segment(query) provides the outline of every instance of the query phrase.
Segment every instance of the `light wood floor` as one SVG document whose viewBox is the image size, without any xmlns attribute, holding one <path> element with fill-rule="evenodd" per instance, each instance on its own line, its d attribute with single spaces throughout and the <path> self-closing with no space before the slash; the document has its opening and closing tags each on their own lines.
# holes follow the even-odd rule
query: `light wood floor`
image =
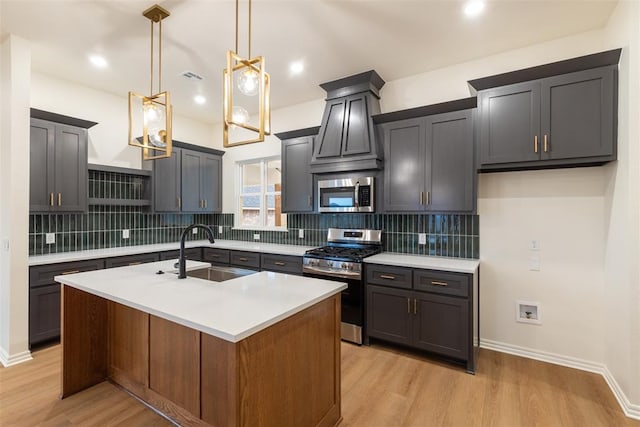
<svg viewBox="0 0 640 427">
<path fill-rule="evenodd" d="M 384 346 L 363 347 L 342 343 L 342 426 L 386 427 L 391 426 L 599 426 L 640 426 L 640 422 L 625 417 L 602 376 L 486 350 L 481 350 L 478 373 L 474 376 L 466 374 L 462 367 L 441 362 L 416 354 L 409 354 Z M 64 400 L 58 400 L 60 377 L 60 346 L 55 346 L 33 353 L 34 360 L 8 368 L 0 368 L 0 426 L 166 426 L 168 422 L 116 387 L 106 382 Z"/>
</svg>

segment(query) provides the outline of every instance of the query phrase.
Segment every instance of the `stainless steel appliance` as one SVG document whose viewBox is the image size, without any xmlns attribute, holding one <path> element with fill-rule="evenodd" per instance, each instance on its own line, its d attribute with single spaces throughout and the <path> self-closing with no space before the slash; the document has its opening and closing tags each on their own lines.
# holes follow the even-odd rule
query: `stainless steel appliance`
<svg viewBox="0 0 640 427">
<path fill-rule="evenodd" d="M 318 212 L 374 212 L 374 177 L 361 177 L 359 178 L 352 178 L 325 180 L 318 180 Z"/>
<path fill-rule="evenodd" d="M 364 323 L 364 293 L 363 258 L 379 253 L 382 249 L 382 230 L 344 229 L 329 228 L 328 232 L 327 245 L 316 249 L 308 250 L 303 257 L 303 275 L 331 280 L 346 282 L 349 287 L 341 294 L 342 312 L 341 336 L 343 340 L 362 344 L 362 330 Z"/>
</svg>

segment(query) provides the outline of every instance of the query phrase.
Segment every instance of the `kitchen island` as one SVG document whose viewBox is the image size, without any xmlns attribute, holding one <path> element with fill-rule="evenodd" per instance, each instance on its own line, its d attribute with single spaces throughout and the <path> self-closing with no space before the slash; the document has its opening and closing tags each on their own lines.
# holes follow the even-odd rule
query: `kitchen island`
<svg viewBox="0 0 640 427">
<path fill-rule="evenodd" d="M 154 263 L 60 276 L 55 279 L 64 285 L 62 291 L 62 398 L 66 397 L 106 380 L 116 383 L 180 424 L 226 426 L 255 425 L 294 426 L 333 426 L 340 422 L 340 292 L 347 287 L 342 283 L 269 272 L 259 272 L 218 283 L 191 277 L 180 281 L 174 272 L 173 260 Z M 187 270 L 209 266 L 204 263 L 188 262 Z"/>
</svg>

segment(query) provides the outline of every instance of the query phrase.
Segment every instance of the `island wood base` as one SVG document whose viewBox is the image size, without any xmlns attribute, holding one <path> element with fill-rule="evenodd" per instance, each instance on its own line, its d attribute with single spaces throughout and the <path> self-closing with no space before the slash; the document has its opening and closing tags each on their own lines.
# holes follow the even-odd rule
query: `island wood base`
<svg viewBox="0 0 640 427">
<path fill-rule="evenodd" d="M 334 295 L 237 343 L 233 343 L 64 285 L 62 291 L 62 398 L 66 397 L 108 379 L 121 386 L 180 424 L 224 426 L 333 426 L 341 422 L 340 407 L 340 294 Z"/>
</svg>

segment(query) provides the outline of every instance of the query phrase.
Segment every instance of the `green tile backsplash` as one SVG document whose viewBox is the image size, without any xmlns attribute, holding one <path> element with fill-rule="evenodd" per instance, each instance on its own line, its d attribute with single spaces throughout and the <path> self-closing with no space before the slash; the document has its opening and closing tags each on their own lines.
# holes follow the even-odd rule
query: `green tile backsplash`
<svg viewBox="0 0 640 427">
<path fill-rule="evenodd" d="M 233 229 L 233 214 L 157 214 L 148 212 L 149 208 L 134 206 L 110 206 L 90 205 L 87 214 L 31 214 L 29 218 L 29 255 L 40 255 L 53 253 L 172 242 L 177 242 L 183 229 L 194 222 L 213 225 L 216 238 L 254 242 L 254 234 L 260 234 L 260 242 L 267 243 L 319 246 L 325 244 L 327 228 L 366 228 L 383 230 L 383 243 L 385 251 L 402 253 L 477 259 L 479 255 L 479 231 L 477 215 L 378 214 L 289 214 L 287 218 L 289 232 L 243 230 Z M 143 180 L 126 174 L 107 172 L 90 171 L 89 182 L 89 195 L 93 198 L 108 198 L 139 199 L 143 197 Z M 55 244 L 46 244 L 45 233 L 55 233 Z M 418 245 L 418 233 L 426 233 L 427 245 Z M 207 237 L 199 230 L 197 235 L 190 235 L 189 240 L 203 240 Z M 130 239 L 122 239 L 122 229 L 130 229 Z M 305 239 L 298 239 L 298 229 L 304 229 Z M 218 234 L 218 226 L 223 226 L 223 234 Z"/>
</svg>

